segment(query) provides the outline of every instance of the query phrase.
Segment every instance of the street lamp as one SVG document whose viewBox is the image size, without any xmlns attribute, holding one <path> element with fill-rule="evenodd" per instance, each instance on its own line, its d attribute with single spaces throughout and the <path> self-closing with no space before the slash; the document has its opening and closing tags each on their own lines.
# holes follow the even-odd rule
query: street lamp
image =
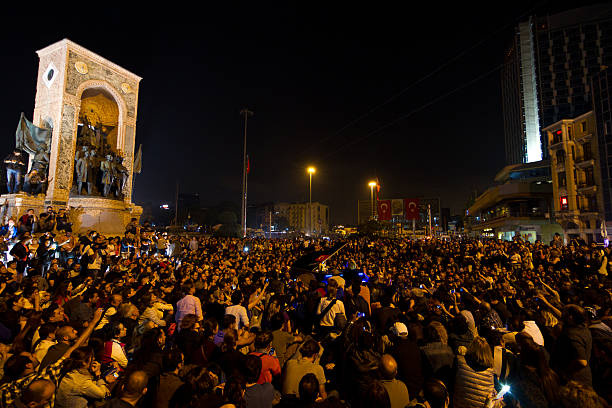
<svg viewBox="0 0 612 408">
<path fill-rule="evenodd" d="M 374 198 L 373 190 L 377 185 L 378 184 L 374 181 L 370 181 L 368 185 L 370 187 L 371 193 L 371 218 L 374 219 L 375 219 L 375 215 Z"/>
<path fill-rule="evenodd" d="M 312 182 L 312 175 L 316 173 L 316 168 L 311 166 L 307 168 L 307 171 L 309 175 L 309 235 L 312 235 Z"/>
</svg>

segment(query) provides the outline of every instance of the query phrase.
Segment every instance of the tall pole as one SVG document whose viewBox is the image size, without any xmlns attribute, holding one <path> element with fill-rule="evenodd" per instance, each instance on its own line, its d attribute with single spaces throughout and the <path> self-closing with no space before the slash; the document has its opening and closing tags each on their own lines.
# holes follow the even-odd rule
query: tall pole
<svg viewBox="0 0 612 408">
<path fill-rule="evenodd" d="M 246 225 L 247 203 L 247 126 L 248 116 L 252 116 L 254 112 L 247 110 L 249 109 L 245 108 L 239 112 L 244 116 L 244 135 L 243 158 L 243 166 L 242 189 L 242 196 L 241 219 L 241 233 L 243 238 L 246 237 Z"/>
<path fill-rule="evenodd" d="M 309 216 L 308 227 L 309 235 L 312 235 L 312 176 L 316 171 L 316 170 L 313 166 L 307 168 L 307 172 L 309 173 L 309 195 L 308 216 Z"/>
<path fill-rule="evenodd" d="M 372 185 L 370 185 L 371 193 L 371 210 L 372 208 L 371 215 L 372 219 L 374 219 L 374 199 L 373 190 L 374 186 Z"/>
<path fill-rule="evenodd" d="M 175 204 L 175 226 L 178 226 L 178 204 L 179 188 L 179 184 L 177 179 L 176 185 Z"/>
<path fill-rule="evenodd" d="M 432 228 L 431 210 L 431 206 L 432 205 L 428 204 L 428 210 L 429 228 L 429 233 L 430 237 L 433 237 Z"/>
</svg>

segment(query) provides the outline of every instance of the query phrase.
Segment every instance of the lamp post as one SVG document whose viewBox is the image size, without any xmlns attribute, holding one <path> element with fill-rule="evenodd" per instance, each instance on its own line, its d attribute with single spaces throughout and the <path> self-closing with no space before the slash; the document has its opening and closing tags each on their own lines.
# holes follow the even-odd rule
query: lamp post
<svg viewBox="0 0 612 408">
<path fill-rule="evenodd" d="M 375 219 L 375 214 L 374 199 L 373 188 L 378 185 L 377 184 L 375 181 L 371 181 L 368 185 L 369 185 L 371 192 L 371 218 L 374 219 Z"/>
<path fill-rule="evenodd" d="M 309 216 L 309 220 L 308 224 L 309 230 L 309 235 L 312 235 L 312 176 L 316 171 L 315 167 L 310 166 L 312 167 L 308 167 L 307 171 L 309 174 L 309 212 L 308 210 Z"/>
</svg>

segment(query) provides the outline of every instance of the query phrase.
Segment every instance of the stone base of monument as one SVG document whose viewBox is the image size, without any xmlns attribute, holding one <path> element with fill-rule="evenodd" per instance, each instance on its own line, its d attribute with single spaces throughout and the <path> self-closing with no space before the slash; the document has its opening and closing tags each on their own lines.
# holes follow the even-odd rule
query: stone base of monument
<svg viewBox="0 0 612 408">
<path fill-rule="evenodd" d="M 85 233 L 90 230 L 95 230 L 104 235 L 124 235 L 125 227 L 134 217 L 139 220 L 142 213 L 142 207 L 132 204 L 128 204 L 123 201 L 109 198 L 85 196 L 70 197 L 68 201 L 70 220 L 74 233 Z M 24 193 L 4 194 L 0 196 L 0 206 L 7 201 L 6 214 L 16 220 L 29 209 L 34 209 L 36 216 L 45 211 L 48 205 L 53 206 L 56 211 L 63 207 L 45 200 L 45 195 L 32 196 Z"/>
</svg>

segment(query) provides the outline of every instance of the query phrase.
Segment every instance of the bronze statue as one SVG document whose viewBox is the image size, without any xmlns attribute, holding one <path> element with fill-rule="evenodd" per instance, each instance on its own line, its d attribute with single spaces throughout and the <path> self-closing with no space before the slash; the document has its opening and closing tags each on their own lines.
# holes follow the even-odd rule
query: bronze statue
<svg viewBox="0 0 612 408">
<path fill-rule="evenodd" d="M 107 155 L 105 160 L 100 163 L 100 169 L 102 172 L 102 176 L 103 194 L 105 198 L 109 195 L 113 182 L 113 159 L 111 155 Z"/>
<path fill-rule="evenodd" d="M 87 183 L 87 194 L 92 195 L 92 183 L 88 180 L 89 166 L 89 154 L 87 146 L 82 146 L 82 150 L 77 152 L 75 163 L 76 177 L 77 190 L 77 194 L 80 195 L 82 191 L 83 183 Z"/>
<path fill-rule="evenodd" d="M 122 163 L 123 159 L 121 156 L 117 155 L 113 164 L 113 168 L 115 191 L 115 196 L 119 198 L 122 194 L 129 177 L 129 173 L 126 167 Z"/>
</svg>

